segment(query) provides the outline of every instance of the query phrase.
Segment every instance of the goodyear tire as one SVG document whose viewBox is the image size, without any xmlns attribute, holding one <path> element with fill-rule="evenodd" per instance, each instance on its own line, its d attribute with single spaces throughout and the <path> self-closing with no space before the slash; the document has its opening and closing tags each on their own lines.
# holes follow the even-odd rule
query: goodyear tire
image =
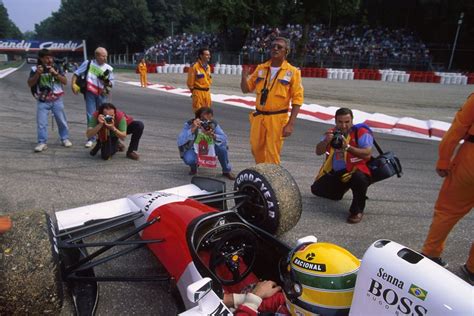
<svg viewBox="0 0 474 316">
<path fill-rule="evenodd" d="M 263 163 L 241 171 L 237 176 L 233 188 L 249 198 L 243 204 L 237 208 L 240 215 L 249 222 L 263 229 L 272 234 L 280 235 L 292 229 L 297 223 L 301 215 L 302 209 L 302 203 L 300 191 L 295 181 L 289 172 L 279 165 Z"/>
</svg>

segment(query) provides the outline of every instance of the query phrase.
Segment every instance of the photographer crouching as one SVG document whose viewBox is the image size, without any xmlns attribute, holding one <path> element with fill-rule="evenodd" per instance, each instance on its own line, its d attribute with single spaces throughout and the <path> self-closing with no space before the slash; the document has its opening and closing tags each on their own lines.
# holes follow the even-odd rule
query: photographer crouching
<svg viewBox="0 0 474 316">
<path fill-rule="evenodd" d="M 93 137 L 97 135 L 98 140 L 95 146 L 89 153 L 94 157 L 100 149 L 101 153 L 101 158 L 105 160 L 109 159 L 118 151 L 123 151 L 123 146 L 119 141 L 119 139 L 124 140 L 128 134 L 132 134 L 131 140 L 126 155 L 127 158 L 134 160 L 139 160 L 139 156 L 136 152 L 138 149 L 139 141 L 143 132 L 144 126 L 143 122 L 134 120 L 132 117 L 119 110 L 111 103 L 104 103 L 99 107 L 97 111 L 93 113 L 89 122 L 86 136 L 89 138 Z"/>
<path fill-rule="evenodd" d="M 198 156 L 194 145 L 200 142 L 200 139 L 207 139 L 213 144 L 213 148 L 222 168 L 222 175 L 231 180 L 235 180 L 235 176 L 231 172 L 231 165 L 228 158 L 227 136 L 226 135 L 220 126 L 214 119 L 212 109 L 208 107 L 200 107 L 195 113 L 195 118 L 186 122 L 183 129 L 180 133 L 178 137 L 177 143 L 181 157 L 186 165 L 190 166 L 190 170 L 189 174 L 193 175 L 197 174 L 198 162 Z"/>
<path fill-rule="evenodd" d="M 41 49 L 38 54 L 38 62 L 37 66 L 32 67 L 29 77 L 27 81 L 28 85 L 31 89 L 33 95 L 37 100 L 37 144 L 34 150 L 36 152 L 42 152 L 47 149 L 48 131 L 48 115 L 50 110 L 53 114 L 58 126 L 58 131 L 62 145 L 66 147 L 73 146 L 69 139 L 69 133 L 66 115 L 64 110 L 63 95 L 64 95 L 63 86 L 67 84 L 67 79 L 59 65 L 54 65 L 54 58 L 51 52 L 47 49 Z"/>
<path fill-rule="evenodd" d="M 312 194 L 322 197 L 334 200 L 341 200 L 346 192 L 351 189 L 353 195 L 353 199 L 349 211 L 350 215 L 347 219 L 348 223 L 354 224 L 361 222 L 366 202 L 366 195 L 368 187 L 371 183 L 370 172 L 366 164 L 371 159 L 371 151 L 374 140 L 370 128 L 364 124 L 353 125 L 353 114 L 351 110 L 347 108 L 341 108 L 336 111 L 335 118 L 336 124 L 335 128 L 328 130 L 316 147 L 316 155 L 321 155 L 326 154 L 326 159 L 318 174 L 316 179 L 311 188 Z"/>
</svg>

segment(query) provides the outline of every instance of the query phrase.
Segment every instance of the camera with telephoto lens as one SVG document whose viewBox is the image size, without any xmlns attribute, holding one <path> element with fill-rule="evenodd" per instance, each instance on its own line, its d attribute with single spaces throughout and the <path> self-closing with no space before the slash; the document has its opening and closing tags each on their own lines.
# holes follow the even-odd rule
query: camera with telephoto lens
<svg viewBox="0 0 474 316">
<path fill-rule="evenodd" d="M 267 88 L 263 88 L 261 91 L 260 101 L 260 105 L 263 106 L 266 104 L 267 99 L 269 91 Z"/>
<path fill-rule="evenodd" d="M 213 122 L 208 120 L 204 120 L 206 121 L 201 121 L 201 125 L 200 123 L 201 128 L 207 131 L 212 130 L 213 128 Z"/>
<path fill-rule="evenodd" d="M 344 141 L 344 134 L 342 130 L 336 129 L 333 133 L 333 137 L 330 143 L 331 146 L 335 149 L 341 149 L 343 145 Z"/>
<path fill-rule="evenodd" d="M 109 124 L 113 122 L 113 116 L 109 115 L 105 115 L 104 117 L 104 121 Z"/>
<path fill-rule="evenodd" d="M 110 84 L 110 72 L 108 69 L 106 70 L 100 75 L 98 77 L 104 84 L 105 86 L 109 86 Z"/>
</svg>

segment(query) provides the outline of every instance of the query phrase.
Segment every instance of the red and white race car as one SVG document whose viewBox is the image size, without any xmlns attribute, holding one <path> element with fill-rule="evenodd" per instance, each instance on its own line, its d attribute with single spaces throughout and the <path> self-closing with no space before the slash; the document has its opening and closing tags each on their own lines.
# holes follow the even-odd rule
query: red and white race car
<svg viewBox="0 0 474 316">
<path fill-rule="evenodd" d="M 231 315 L 232 311 L 223 304 L 223 291 L 231 292 L 251 274 L 257 279 L 274 280 L 284 288 L 289 310 L 296 315 L 316 314 L 301 307 L 308 304 L 302 296 L 294 295 L 291 286 L 306 288 L 305 284 L 290 284 L 292 276 L 288 276 L 288 262 L 292 260 L 293 250 L 275 236 L 293 228 L 300 218 L 302 207 L 300 192 L 294 180 L 286 170 L 277 165 L 261 164 L 238 173 L 233 191 L 226 191 L 225 183 L 215 179 L 196 177 L 187 185 L 148 193 L 136 194 L 120 199 L 57 212 L 50 219 L 50 231 L 63 279 L 68 285 L 73 295 L 77 313 L 81 315 L 93 315 L 97 300 L 97 281 L 168 281 L 173 280 L 182 302 L 180 308 L 183 315 Z M 357 280 L 350 290 L 352 302 L 348 307 L 334 300 L 329 306 L 321 306 L 324 315 L 462 315 L 474 314 L 474 293 L 472 287 L 458 277 L 412 250 L 389 240 L 382 240 L 374 243 L 366 252 L 358 269 L 351 273 L 357 273 Z M 137 278 L 96 275 L 93 268 L 145 245 L 150 249 L 167 271 L 167 276 Z M 114 241 L 88 241 L 104 232 L 131 223 L 135 226 Z M 331 262 L 325 262 L 324 271 L 330 271 Z M 124 246 L 110 254 L 109 250 L 118 246 Z M 329 296 L 336 290 L 328 290 Z M 335 276 L 321 275 L 330 278 Z"/>
</svg>

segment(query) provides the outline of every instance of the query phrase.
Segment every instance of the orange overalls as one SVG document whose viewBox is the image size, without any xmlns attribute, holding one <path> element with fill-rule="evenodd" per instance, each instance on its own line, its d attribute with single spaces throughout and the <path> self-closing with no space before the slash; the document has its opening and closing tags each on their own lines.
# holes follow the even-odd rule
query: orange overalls
<svg viewBox="0 0 474 316">
<path fill-rule="evenodd" d="M 199 108 L 204 107 L 211 107 L 211 99 L 210 88 L 212 83 L 211 68 L 208 64 L 205 68 L 198 59 L 190 68 L 188 72 L 187 87 L 191 90 L 192 94 L 192 108 L 195 113 Z"/>
<path fill-rule="evenodd" d="M 425 255 L 432 257 L 440 257 L 445 246 L 445 242 L 449 233 L 456 223 L 474 207 L 474 94 L 471 94 L 467 101 L 457 113 L 453 121 L 452 125 L 444 136 L 439 147 L 439 158 L 437 165 L 437 169 L 449 169 L 449 173 L 443 183 L 435 206 L 433 220 L 427 237 L 422 250 Z M 468 260 L 466 264 L 469 271 L 474 273 L 474 244 L 472 242 Z M 461 138 L 466 140 L 460 147 L 456 155 L 452 158 L 454 152 Z"/>
<path fill-rule="evenodd" d="M 252 153 L 256 163 L 267 163 L 280 164 L 280 153 L 284 142 L 283 129 L 288 122 L 288 112 L 291 101 L 291 106 L 299 106 L 303 105 L 304 91 L 302 84 L 300 70 L 290 64 L 285 60 L 282 64 L 280 69 L 272 80 L 270 71 L 271 61 L 258 65 L 247 82 L 250 91 L 256 91 L 256 111 L 249 114 L 249 118 L 251 126 L 250 131 L 250 141 Z M 261 105 L 262 90 L 265 86 L 268 91 L 267 99 L 264 105 Z"/>
<path fill-rule="evenodd" d="M 140 75 L 140 79 L 141 87 L 147 87 L 147 66 L 145 62 L 140 62 L 138 66 L 138 70 Z"/>
</svg>

